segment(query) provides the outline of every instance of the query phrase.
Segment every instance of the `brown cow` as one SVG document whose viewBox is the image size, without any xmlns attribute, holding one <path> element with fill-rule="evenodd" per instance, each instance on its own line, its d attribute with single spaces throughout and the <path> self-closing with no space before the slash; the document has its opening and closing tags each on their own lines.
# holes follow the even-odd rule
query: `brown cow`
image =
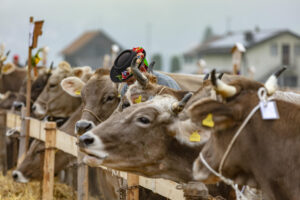
<svg viewBox="0 0 300 200">
<path fill-rule="evenodd" d="M 4 94 L 5 93 L 8 91 L 14 92 L 18 92 L 23 82 L 26 77 L 27 72 L 26 69 L 16 67 L 13 63 L 8 63 L 4 65 L 3 64 L 2 70 L 0 76 L 0 93 Z"/>
<path fill-rule="evenodd" d="M 84 78 L 85 74 L 89 74 L 89 71 L 85 69 L 79 68 L 72 69 L 67 62 L 61 62 L 56 70 L 54 70 L 41 94 L 33 105 L 32 110 L 33 108 L 34 115 L 41 119 L 47 115 L 65 118 L 69 116 L 80 106 L 81 102 L 80 98 L 75 98 L 65 93 L 60 84 L 61 80 L 67 77 L 72 76 L 76 76 Z"/>
<path fill-rule="evenodd" d="M 256 112 L 244 128 L 232 147 L 230 152 L 226 158 L 222 170 L 223 175 L 234 180 L 238 184 L 261 188 L 263 192 L 267 195 L 269 199 L 298 199 L 300 195 L 300 175 L 299 171 L 300 163 L 299 157 L 300 145 L 300 105 L 281 98 L 277 96 L 275 100 L 280 118 L 275 120 L 263 120 L 259 111 Z M 202 99 L 190 106 L 190 114 L 193 121 L 199 123 L 211 113 L 214 124 L 211 137 L 204 147 L 201 153 L 206 161 L 213 169 L 218 170 L 222 158 L 233 136 L 237 131 L 246 117 L 259 102 L 257 94 L 258 89 L 265 86 L 253 80 L 244 79 L 239 81 L 235 80 L 228 84 L 225 84 L 221 81 L 213 81 L 216 92 L 222 96 L 222 101 L 210 99 Z M 198 157 L 194 164 L 194 177 L 199 180 L 209 183 L 213 183 L 217 180 L 203 164 Z M 276 87 L 274 87 L 277 77 L 273 75 L 265 85 L 267 92 L 271 95 L 275 92 Z"/>
</svg>

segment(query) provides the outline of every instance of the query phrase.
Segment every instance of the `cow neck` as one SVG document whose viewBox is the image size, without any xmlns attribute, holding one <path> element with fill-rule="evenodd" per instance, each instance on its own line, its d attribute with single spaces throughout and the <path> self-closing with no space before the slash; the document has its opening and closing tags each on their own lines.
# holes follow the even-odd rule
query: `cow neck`
<svg viewBox="0 0 300 200">
<path fill-rule="evenodd" d="M 202 144 L 201 146 L 193 146 L 193 147 L 186 144 L 180 142 L 176 139 L 172 137 L 172 138 L 168 145 L 167 146 L 167 151 L 168 155 L 161 161 L 167 164 L 168 170 L 172 176 L 176 177 L 177 181 L 179 178 L 180 182 L 188 182 L 193 180 L 192 171 L 193 163 L 194 161 L 198 156 L 202 148 Z"/>
</svg>

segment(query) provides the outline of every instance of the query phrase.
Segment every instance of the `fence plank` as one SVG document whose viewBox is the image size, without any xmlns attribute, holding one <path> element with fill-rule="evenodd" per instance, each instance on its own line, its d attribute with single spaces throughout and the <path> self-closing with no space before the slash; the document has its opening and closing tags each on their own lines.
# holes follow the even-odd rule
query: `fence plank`
<svg viewBox="0 0 300 200">
<path fill-rule="evenodd" d="M 19 145 L 18 160 L 18 164 L 16 165 L 20 165 L 24 159 L 26 154 L 26 122 L 25 118 L 26 112 L 26 108 L 24 107 L 22 107 L 21 111 L 21 123 L 18 122 L 18 121 L 20 118 L 16 117 L 15 126 L 19 127 L 17 126 L 20 124 L 21 124 L 20 131 L 20 140 Z"/>
<path fill-rule="evenodd" d="M 128 187 L 127 200 L 139 200 L 139 187 L 138 189 L 139 181 L 139 176 L 129 173 L 127 173 L 127 181 Z"/>
<path fill-rule="evenodd" d="M 83 153 L 78 152 L 78 161 L 79 165 L 77 171 L 78 172 L 77 179 L 78 177 L 77 186 L 77 190 L 78 194 L 77 199 L 80 200 L 88 200 L 89 192 L 88 187 L 89 189 L 88 180 L 88 166 L 84 164 L 80 164 L 82 163 L 83 156 L 84 157 Z"/>
<path fill-rule="evenodd" d="M 0 110 L 0 148 L 1 146 L 0 153 L 0 171 L 2 171 L 3 175 L 6 175 L 7 171 L 7 156 L 6 139 L 6 111 L 2 110 Z"/>
<path fill-rule="evenodd" d="M 43 184 L 43 200 L 52 200 L 53 198 L 54 177 L 54 172 L 55 156 L 56 130 L 56 123 L 54 122 L 47 122 L 45 127 L 46 131 L 46 138 L 45 145 L 46 151 L 45 149 L 44 164 Z"/>
<path fill-rule="evenodd" d="M 177 190 L 176 187 L 177 183 L 168 180 L 160 179 L 152 179 L 141 176 L 139 176 L 139 185 L 152 191 L 163 196 L 173 200 L 182 200 L 184 199 L 182 190 Z M 56 142 L 55 147 L 65 152 L 73 155 L 77 157 L 78 151 L 77 153 L 76 137 L 70 135 L 61 131 L 57 130 Z M 46 123 L 34 119 L 30 119 L 31 122 L 30 127 L 31 131 L 30 132 L 30 136 L 40 140 L 45 141 L 45 132 L 44 128 Z M 7 115 L 7 127 L 21 129 L 17 127 L 20 127 L 21 123 L 20 118 L 18 115 L 8 112 Z M 102 166 L 100 167 L 104 169 L 112 172 L 116 175 L 127 180 L 128 173 L 120 171 L 114 170 Z M 80 184 L 80 180 L 79 182 L 78 184 Z"/>
</svg>

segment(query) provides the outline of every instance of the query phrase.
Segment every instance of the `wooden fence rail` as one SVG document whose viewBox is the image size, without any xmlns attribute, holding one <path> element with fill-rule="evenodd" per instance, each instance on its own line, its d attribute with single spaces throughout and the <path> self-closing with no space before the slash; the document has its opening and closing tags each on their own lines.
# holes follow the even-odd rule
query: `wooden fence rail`
<svg viewBox="0 0 300 200">
<path fill-rule="evenodd" d="M 58 130 L 55 125 L 51 122 L 43 122 L 36 119 L 30 118 L 29 122 L 30 124 L 30 137 L 32 137 L 45 142 L 46 148 L 46 153 L 44 162 L 47 162 L 47 169 L 43 170 L 50 174 L 44 174 L 44 180 L 47 183 L 43 183 L 43 193 L 47 190 L 47 197 L 42 199 L 52 200 L 52 196 L 48 194 L 53 192 L 53 179 L 52 167 L 54 168 L 54 148 L 61 150 L 78 158 L 78 151 L 76 143 L 77 142 L 77 138 L 66 133 Z M 182 190 L 177 190 L 176 187 L 177 183 L 168 180 L 162 179 L 153 179 L 135 175 L 120 171 L 109 169 L 105 167 L 101 167 L 104 169 L 115 172 L 118 176 L 127 180 L 129 186 L 134 186 L 139 185 L 150 190 L 160 195 L 173 200 L 183 200 L 184 198 Z M 21 127 L 22 121 L 21 117 L 11 112 L 7 112 L 6 121 L 6 127 L 16 129 L 20 131 Z M 138 190 L 132 190 L 127 198 L 131 200 L 138 200 Z M 81 184 L 82 188 L 84 186 Z"/>
</svg>

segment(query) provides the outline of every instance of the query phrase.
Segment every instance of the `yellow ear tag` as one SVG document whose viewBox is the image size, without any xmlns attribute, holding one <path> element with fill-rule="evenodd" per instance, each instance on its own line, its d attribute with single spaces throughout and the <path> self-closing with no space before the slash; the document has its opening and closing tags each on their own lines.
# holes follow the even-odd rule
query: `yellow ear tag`
<svg viewBox="0 0 300 200">
<path fill-rule="evenodd" d="M 205 126 L 210 127 L 214 127 L 214 125 L 213 116 L 210 112 L 204 120 L 203 118 L 202 125 Z"/>
<path fill-rule="evenodd" d="M 142 96 L 140 94 L 139 97 L 134 100 L 136 104 L 143 102 L 142 101 Z"/>
<path fill-rule="evenodd" d="M 195 131 L 190 135 L 189 140 L 192 142 L 200 142 L 201 138 L 201 137 L 198 132 L 199 131 Z"/>
<path fill-rule="evenodd" d="M 80 95 L 81 93 L 81 91 L 80 90 L 76 90 L 75 93 L 76 95 Z"/>
<path fill-rule="evenodd" d="M 122 97 L 121 96 L 121 94 L 118 94 L 118 98 Z"/>
<path fill-rule="evenodd" d="M 9 67 L 3 67 L 2 71 L 5 73 L 9 70 Z"/>
</svg>

